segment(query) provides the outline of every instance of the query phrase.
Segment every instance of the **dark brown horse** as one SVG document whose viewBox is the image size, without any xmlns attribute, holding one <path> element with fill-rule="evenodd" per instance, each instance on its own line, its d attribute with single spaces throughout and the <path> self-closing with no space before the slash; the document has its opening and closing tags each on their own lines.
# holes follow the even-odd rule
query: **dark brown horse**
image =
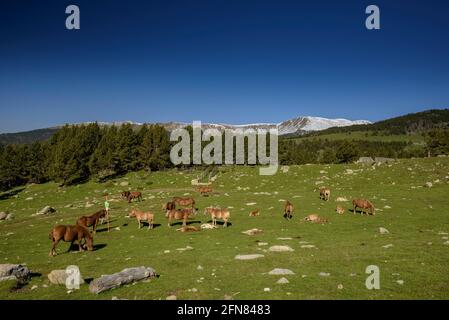
<svg viewBox="0 0 449 320">
<path fill-rule="evenodd" d="M 80 242 L 84 239 L 86 244 L 89 251 L 93 251 L 93 238 L 91 234 L 87 228 L 83 226 L 77 225 L 57 225 L 50 231 L 49 235 L 49 239 L 52 240 L 52 247 L 49 256 L 56 256 L 56 246 L 60 240 L 71 243 L 69 250 L 75 241 L 78 241 L 79 251 L 83 251 L 84 250 Z"/>
<path fill-rule="evenodd" d="M 121 196 L 122 198 L 127 200 L 130 194 L 130 191 L 123 191 L 121 194 Z"/>
<path fill-rule="evenodd" d="M 93 227 L 93 233 L 96 233 L 96 229 L 100 219 L 106 217 L 106 211 L 107 210 L 103 209 L 89 216 L 84 216 L 80 217 L 77 221 L 77 225 L 79 225 L 85 227 Z M 108 231 L 109 229 L 109 220 L 108 222 Z"/>
<path fill-rule="evenodd" d="M 182 198 L 180 197 L 173 197 L 172 201 L 176 204 L 178 205 L 185 206 L 191 206 L 192 210 L 193 209 L 195 204 L 195 200 L 191 197 Z"/>
<path fill-rule="evenodd" d="M 134 199 L 138 199 L 138 201 L 142 201 L 142 196 L 141 192 L 136 191 L 134 192 L 130 192 L 127 198 L 129 204 Z"/>
<path fill-rule="evenodd" d="M 175 202 L 171 201 L 167 202 L 167 203 L 163 205 L 163 210 L 168 211 L 176 209 L 176 205 Z"/>
</svg>

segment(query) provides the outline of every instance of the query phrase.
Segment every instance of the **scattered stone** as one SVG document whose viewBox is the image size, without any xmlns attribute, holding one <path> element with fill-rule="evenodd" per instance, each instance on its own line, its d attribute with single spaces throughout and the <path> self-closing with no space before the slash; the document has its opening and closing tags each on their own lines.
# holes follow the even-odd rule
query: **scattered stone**
<svg viewBox="0 0 449 320">
<path fill-rule="evenodd" d="M 8 214 L 4 212 L 0 212 L 0 220 L 5 220 L 8 215 Z"/>
<path fill-rule="evenodd" d="M 169 295 L 171 296 L 167 296 L 166 299 L 167 300 L 177 300 L 177 296 L 175 295 Z"/>
<path fill-rule="evenodd" d="M 49 281 L 53 284 L 60 285 L 65 285 L 66 283 L 67 278 L 70 274 L 67 273 L 66 270 L 52 270 L 48 276 Z M 84 280 L 80 274 L 80 284 L 84 284 Z"/>
<path fill-rule="evenodd" d="M 296 274 L 292 271 L 288 269 L 276 268 L 272 270 L 267 274 L 272 275 L 293 275 Z"/>
<path fill-rule="evenodd" d="M 403 285 L 404 283 L 404 281 L 402 280 L 398 280 L 396 281 L 399 285 Z"/>
<path fill-rule="evenodd" d="M 129 182 L 127 181 L 122 181 L 124 182 L 120 182 L 120 186 L 125 187 L 125 186 L 129 186 Z"/>
<path fill-rule="evenodd" d="M 335 201 L 338 202 L 346 202 L 349 200 L 344 197 L 337 197 Z"/>
<path fill-rule="evenodd" d="M 252 206 L 258 204 L 254 202 L 250 202 L 252 203 L 246 203 L 247 206 Z"/>
<path fill-rule="evenodd" d="M 292 240 L 292 238 L 290 237 L 279 237 L 281 238 L 277 238 L 277 240 Z"/>
<path fill-rule="evenodd" d="M 426 184 L 426 187 L 431 188 L 432 188 L 433 184 L 430 182 L 426 182 L 425 186 Z"/>
<path fill-rule="evenodd" d="M 264 292 L 269 292 L 272 290 L 269 288 L 264 288 Z"/>
<path fill-rule="evenodd" d="M 198 265 L 197 270 L 203 270 L 204 268 L 200 265 Z"/>
<path fill-rule="evenodd" d="M 379 230 L 380 234 L 389 234 L 389 232 L 386 228 L 380 227 Z"/>
<path fill-rule="evenodd" d="M 38 286 L 37 285 L 33 285 L 31 288 L 31 290 L 34 290 L 38 288 Z"/>
<path fill-rule="evenodd" d="M 234 259 L 239 260 L 252 260 L 265 257 L 261 254 L 249 254 L 247 255 L 236 255 Z"/>
<path fill-rule="evenodd" d="M 260 242 L 259 241 L 258 246 L 266 246 L 269 244 L 266 242 Z"/>
<path fill-rule="evenodd" d="M 53 208 L 49 206 L 46 206 L 35 214 L 40 215 L 45 215 L 50 214 L 55 212 L 57 211 Z"/>
<path fill-rule="evenodd" d="M 170 253 L 170 250 L 164 250 L 164 252 L 165 254 Z"/>
<path fill-rule="evenodd" d="M 295 250 L 290 247 L 291 246 L 287 246 L 275 245 L 276 246 L 271 246 L 268 250 L 271 252 L 291 252 Z"/>
<path fill-rule="evenodd" d="M 308 244 L 310 245 L 301 245 L 301 248 L 307 248 L 305 249 L 311 248 L 315 248 L 315 245 Z"/>
<path fill-rule="evenodd" d="M 338 284 L 337 289 L 342 290 L 344 288 L 342 284 Z"/>
<path fill-rule="evenodd" d="M 382 247 L 387 249 L 393 247 L 393 244 L 389 244 L 382 246 Z"/>
<path fill-rule="evenodd" d="M 331 273 L 321 272 L 317 275 L 324 277 L 327 277 L 331 275 L 329 274 Z"/>
<path fill-rule="evenodd" d="M 275 283 L 280 284 L 285 284 L 289 283 L 288 279 L 284 277 L 281 278 Z"/>
<path fill-rule="evenodd" d="M 29 197 L 24 200 L 29 201 L 30 201 L 34 199 L 33 197 Z"/>
<path fill-rule="evenodd" d="M 253 229 L 252 229 L 245 231 L 241 232 L 244 234 L 250 235 L 250 236 L 264 232 L 262 230 L 255 228 Z"/>
<path fill-rule="evenodd" d="M 25 279 L 29 277 L 31 273 L 27 266 L 19 264 L 0 264 L 0 281 L 11 280 Z"/>
<path fill-rule="evenodd" d="M 122 286 L 133 282 L 151 278 L 156 276 L 156 272 L 153 268 L 149 267 L 142 267 L 127 268 L 118 273 L 110 275 L 104 275 L 94 280 L 90 283 L 89 288 L 90 292 L 97 294 L 101 292 Z"/>
</svg>

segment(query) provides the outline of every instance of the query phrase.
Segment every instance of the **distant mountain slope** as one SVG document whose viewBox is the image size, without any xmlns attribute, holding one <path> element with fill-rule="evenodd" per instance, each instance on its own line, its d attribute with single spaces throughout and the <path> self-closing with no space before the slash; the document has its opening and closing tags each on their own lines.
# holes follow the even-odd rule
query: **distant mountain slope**
<svg viewBox="0 0 449 320">
<path fill-rule="evenodd" d="M 381 121 L 366 125 L 354 125 L 341 128 L 342 127 L 334 127 L 323 130 L 318 133 L 310 133 L 310 135 L 324 135 L 336 133 L 359 132 L 368 131 L 394 135 L 409 134 L 415 134 L 427 131 L 427 130 L 435 128 L 444 128 L 449 129 L 449 109 L 433 109 L 421 112 L 413 113 Z"/>
<path fill-rule="evenodd" d="M 39 129 L 30 131 L 14 133 L 10 133 L 0 134 L 0 144 L 6 145 L 9 144 L 27 144 L 32 143 L 36 141 L 44 141 L 48 139 L 55 133 L 60 129 L 56 128 L 45 128 L 43 129 Z"/>
</svg>

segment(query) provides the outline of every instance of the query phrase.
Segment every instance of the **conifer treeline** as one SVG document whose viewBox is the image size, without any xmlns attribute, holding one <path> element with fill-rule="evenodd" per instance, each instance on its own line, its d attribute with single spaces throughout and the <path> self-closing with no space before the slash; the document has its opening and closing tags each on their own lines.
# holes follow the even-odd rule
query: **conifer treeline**
<svg viewBox="0 0 449 320">
<path fill-rule="evenodd" d="M 42 183 L 48 181 L 54 181 L 64 185 L 79 183 L 94 178 L 100 182 L 132 171 L 143 170 L 157 171 L 174 166 L 170 160 L 170 151 L 174 142 L 170 142 L 168 130 L 158 125 L 144 125 L 136 131 L 130 124 L 101 127 L 95 123 L 90 125 L 73 126 L 67 125 L 60 129 L 49 141 L 27 144 L 0 146 L 0 192 L 27 183 Z M 429 155 L 449 154 L 449 130 L 436 130 L 426 134 L 426 145 L 416 145 L 409 142 L 354 141 L 342 140 L 333 141 L 318 138 L 314 139 L 295 140 L 279 138 L 279 160 L 281 165 L 316 163 L 348 163 L 362 156 L 377 156 L 397 158 L 422 157 Z M 209 143 L 202 142 L 203 147 Z M 191 127 L 187 128 L 191 133 Z M 247 148 L 245 142 L 245 153 Z"/>
</svg>

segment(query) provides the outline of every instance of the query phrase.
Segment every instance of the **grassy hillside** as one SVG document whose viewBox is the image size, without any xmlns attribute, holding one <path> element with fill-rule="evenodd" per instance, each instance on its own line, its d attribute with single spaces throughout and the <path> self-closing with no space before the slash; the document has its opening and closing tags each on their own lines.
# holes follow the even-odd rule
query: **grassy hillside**
<svg viewBox="0 0 449 320">
<path fill-rule="evenodd" d="M 215 184 L 216 194 L 209 197 L 200 197 L 189 184 L 200 172 L 179 172 L 133 173 L 115 181 L 99 184 L 92 182 L 72 187 L 58 188 L 56 184 L 30 185 L 13 193 L 0 195 L 0 211 L 8 210 L 16 215 L 14 220 L 0 222 L 0 262 L 5 263 L 24 263 L 43 276 L 33 278 L 29 285 L 16 292 L 9 291 L 14 282 L 0 282 L 0 299 L 110 299 L 114 297 L 130 299 L 163 299 L 173 293 L 180 299 L 222 299 L 227 295 L 239 299 L 449 299 L 449 275 L 446 270 L 449 260 L 449 199 L 449 158 L 402 160 L 392 165 L 375 167 L 358 165 L 316 165 L 292 166 L 287 173 L 280 171 L 273 177 L 259 177 L 257 167 L 224 167 Z M 57 257 L 49 258 L 50 242 L 47 235 L 54 224 L 73 224 L 77 217 L 101 208 L 105 191 L 115 196 L 111 204 L 113 230 L 109 233 L 102 227 L 95 236 L 96 251 L 66 253 L 68 243 L 59 243 Z M 155 268 L 161 277 L 96 295 L 89 293 L 87 284 L 69 295 L 65 287 L 50 284 L 46 276 L 52 269 L 62 269 L 71 264 L 78 265 L 85 279 L 94 278 L 130 267 L 143 265 Z M 174 230 L 180 226 L 168 227 L 160 205 L 172 196 L 195 195 L 200 212 L 191 223 L 197 226 L 210 220 L 202 214 L 204 207 L 211 205 L 228 206 L 231 211 L 231 227 L 193 233 L 182 233 Z M 375 216 L 354 215 L 348 211 L 340 216 L 334 212 L 337 197 L 367 197 L 378 208 Z M 157 227 L 153 230 L 137 229 L 136 221 L 126 217 L 132 207 L 155 210 Z M 372 291 L 365 289 L 365 270 L 368 265 L 378 265 L 381 272 L 381 290 Z M 129 182 L 129 189 L 143 191 L 144 201 L 130 205 L 117 197 L 125 187 L 119 185 L 125 181 Z M 274 268 L 288 268 L 296 274 L 288 276 L 289 284 L 275 284 L 280 277 L 266 274 Z M 296 207 L 292 222 L 282 219 L 283 202 L 288 198 Z M 323 185 L 332 187 L 331 202 L 321 202 L 315 189 Z M 329 223 L 323 225 L 307 223 L 302 219 L 313 212 L 329 219 Z M 57 208 L 57 213 L 49 216 L 31 216 L 47 204 Z M 234 260 L 235 255 L 258 253 L 266 256 L 258 260 L 246 261 Z M 289 245 L 295 251 L 278 253 L 266 251 L 271 245 Z M 251 236 L 240 233 L 251 228 L 263 229 L 263 234 Z M 248 212 L 256 208 L 262 209 L 260 217 L 249 217 Z M 380 235 L 379 227 L 387 228 L 391 233 Z M 347 210 L 351 202 L 340 202 Z M 425 187 L 426 182 L 432 182 L 433 188 Z M 321 271 L 330 275 L 320 277 Z M 188 246 L 194 249 L 180 251 Z M 85 209 L 87 203 L 94 206 Z"/>
<path fill-rule="evenodd" d="M 327 139 L 332 141 L 339 140 L 355 140 L 372 141 L 393 142 L 397 141 L 402 142 L 411 142 L 417 144 L 424 144 L 424 137 L 420 134 L 409 134 L 411 135 L 401 134 L 389 135 L 380 133 L 380 134 L 374 131 L 348 131 L 350 132 L 326 133 L 319 134 L 313 135 L 308 135 L 300 137 L 293 138 L 293 139 L 304 140 L 309 140 L 318 138 L 323 139 Z"/>
</svg>

